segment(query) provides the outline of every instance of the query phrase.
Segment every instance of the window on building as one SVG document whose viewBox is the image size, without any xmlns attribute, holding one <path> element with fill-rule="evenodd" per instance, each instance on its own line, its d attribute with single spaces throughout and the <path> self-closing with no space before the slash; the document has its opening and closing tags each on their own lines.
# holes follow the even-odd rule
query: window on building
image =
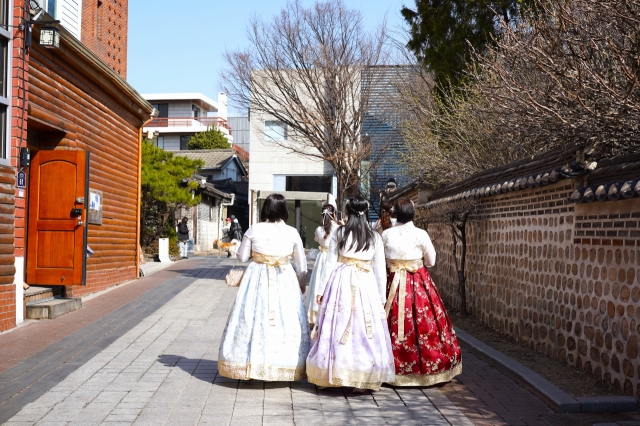
<svg viewBox="0 0 640 426">
<path fill-rule="evenodd" d="M 8 112 L 10 104 L 9 98 L 10 94 L 7 82 L 9 74 L 8 72 L 9 52 L 9 45 L 12 35 L 7 29 L 9 8 L 8 10 L 8 0 L 0 0 L 0 159 L 8 159 L 8 154 L 7 143 L 8 139 L 7 135 L 8 129 Z"/>
<path fill-rule="evenodd" d="M 57 0 L 47 0 L 46 9 L 47 13 L 51 16 L 55 18 L 56 16 L 56 6 Z"/>
<path fill-rule="evenodd" d="M 8 25 L 8 10 L 7 5 L 8 1 L 6 0 L 0 0 L 0 26 L 5 27 Z"/>
<path fill-rule="evenodd" d="M 332 188 L 332 176 L 286 176 L 286 191 L 315 192 L 323 192 L 330 193 Z"/>
<path fill-rule="evenodd" d="M 192 136 L 190 135 L 181 135 L 180 138 L 180 150 L 187 150 L 188 148 L 187 146 Z"/>
<path fill-rule="evenodd" d="M 152 104 L 152 105 L 158 112 L 158 118 L 168 118 L 168 103 L 155 103 L 157 104 Z"/>
<path fill-rule="evenodd" d="M 155 145 L 159 148 L 164 149 L 164 136 L 157 136 L 155 142 L 156 142 Z"/>
<path fill-rule="evenodd" d="M 265 135 L 265 141 L 271 141 L 288 140 L 287 129 L 286 124 L 280 121 L 265 121 L 265 127 L 264 131 Z"/>
<path fill-rule="evenodd" d="M 192 104 L 192 114 L 193 118 L 199 118 L 200 116 L 200 108 L 195 105 Z"/>
</svg>

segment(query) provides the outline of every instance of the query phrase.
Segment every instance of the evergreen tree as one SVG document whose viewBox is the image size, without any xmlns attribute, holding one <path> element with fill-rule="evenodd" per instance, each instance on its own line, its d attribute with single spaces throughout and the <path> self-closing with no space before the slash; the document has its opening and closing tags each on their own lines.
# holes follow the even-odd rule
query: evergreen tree
<svg viewBox="0 0 640 426">
<path fill-rule="evenodd" d="M 144 139 L 142 150 L 142 166 L 141 223 L 141 246 L 153 245 L 161 236 L 170 237 L 175 235 L 174 224 L 170 219 L 179 208 L 193 206 L 199 203 L 201 196 L 193 196 L 192 190 L 198 185 L 194 181 L 184 185 L 183 179 L 190 177 L 205 164 L 200 160 L 193 160 L 180 156 L 175 156 L 171 153 L 159 148 Z"/>
<path fill-rule="evenodd" d="M 470 61 L 473 51 L 482 52 L 487 44 L 492 44 L 500 29 L 498 19 L 502 19 L 508 24 L 514 24 L 521 16 L 522 8 L 534 4 L 532 0 L 415 0 L 415 10 L 404 6 L 400 12 L 410 27 L 411 38 L 406 45 L 420 63 L 433 73 L 435 82 L 444 87 L 457 86 L 463 81 L 463 73 Z"/>
<path fill-rule="evenodd" d="M 188 142 L 187 147 L 190 150 L 215 149 L 227 149 L 231 147 L 225 135 L 221 131 L 213 127 L 209 127 L 206 131 L 195 134 Z"/>
</svg>

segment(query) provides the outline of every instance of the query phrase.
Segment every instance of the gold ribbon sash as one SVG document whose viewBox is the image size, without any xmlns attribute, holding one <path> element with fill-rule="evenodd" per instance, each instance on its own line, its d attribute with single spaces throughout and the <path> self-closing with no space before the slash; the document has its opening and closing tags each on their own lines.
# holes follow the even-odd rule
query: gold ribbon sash
<svg viewBox="0 0 640 426">
<path fill-rule="evenodd" d="M 320 252 L 327 253 L 329 250 L 329 246 L 327 246 L 319 245 L 319 248 L 318 248 Z"/>
<path fill-rule="evenodd" d="M 341 344 L 346 344 L 351 333 L 352 329 L 353 320 L 355 312 L 355 304 L 362 273 L 371 272 L 372 269 L 370 261 L 346 257 L 340 255 L 338 261 L 348 266 L 352 266 L 354 267 L 351 278 L 351 312 L 348 324 L 340 341 Z M 367 303 L 363 303 L 366 328 L 366 334 L 368 339 L 373 339 L 372 315 L 370 307 Z"/>
<path fill-rule="evenodd" d="M 395 273 L 390 289 L 389 294 L 385 306 L 385 312 L 387 317 L 389 316 L 393 300 L 398 292 L 398 341 L 405 341 L 405 336 L 404 330 L 405 324 L 405 310 L 406 288 L 406 272 L 414 273 L 424 265 L 422 259 L 411 260 L 397 259 L 386 259 L 389 270 Z"/>
<path fill-rule="evenodd" d="M 263 254 L 258 252 L 252 251 L 251 257 L 253 262 L 267 265 L 268 285 L 268 304 L 269 322 L 270 326 L 275 326 L 275 309 L 277 303 L 275 299 L 277 293 L 275 288 L 276 284 L 276 274 L 275 267 L 281 269 L 285 266 L 290 264 L 292 255 L 282 256 L 272 256 Z"/>
</svg>

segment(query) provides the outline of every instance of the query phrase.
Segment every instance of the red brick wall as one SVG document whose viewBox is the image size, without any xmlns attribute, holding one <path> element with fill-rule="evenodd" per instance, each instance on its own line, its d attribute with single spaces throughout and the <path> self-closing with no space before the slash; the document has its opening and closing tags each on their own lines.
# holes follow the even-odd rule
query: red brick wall
<svg viewBox="0 0 640 426">
<path fill-rule="evenodd" d="M 0 331 L 6 330 L 15 326 L 16 311 L 15 302 L 15 288 L 14 279 L 15 269 L 14 262 L 15 262 L 13 241 L 14 241 L 13 229 L 14 213 L 15 209 L 14 205 L 15 201 L 14 193 L 15 189 L 15 168 L 6 166 L 0 166 Z"/>
<path fill-rule="evenodd" d="M 127 43 L 128 21 L 128 0 L 83 0 L 81 41 L 99 57 L 124 78 L 126 78 L 127 68 Z"/>
<path fill-rule="evenodd" d="M 135 279 L 137 276 L 137 272 L 135 266 L 127 267 L 112 269 L 107 269 L 91 271 L 87 271 L 87 286 L 72 286 L 66 287 L 66 295 L 69 297 L 77 297 L 104 290 L 114 285 Z"/>
<path fill-rule="evenodd" d="M 28 88 L 29 75 L 28 66 L 29 56 L 24 61 L 23 48 L 23 32 L 14 27 L 13 34 L 12 69 L 11 74 L 12 87 L 11 148 L 11 166 L 18 168 L 19 146 L 27 146 L 27 113 L 24 109 L 22 99 L 25 94 L 28 103 L 28 93 L 24 93 Z M 25 248 L 25 197 L 19 198 L 17 189 L 15 195 L 15 253 L 15 257 L 23 257 Z M 22 21 L 24 15 L 23 6 L 24 0 L 14 0 L 13 15 L 13 25 L 17 27 Z"/>
</svg>

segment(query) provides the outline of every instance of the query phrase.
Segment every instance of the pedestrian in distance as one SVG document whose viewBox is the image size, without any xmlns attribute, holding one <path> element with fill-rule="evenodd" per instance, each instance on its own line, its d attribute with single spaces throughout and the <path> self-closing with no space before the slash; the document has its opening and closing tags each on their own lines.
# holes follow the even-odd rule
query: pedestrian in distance
<svg viewBox="0 0 640 426">
<path fill-rule="evenodd" d="M 261 210 L 260 218 L 261 222 L 250 227 L 244 235 L 236 256 L 239 262 L 250 261 L 244 273 L 222 337 L 218 359 L 218 370 L 221 375 L 229 378 L 245 380 L 254 379 L 269 381 L 295 381 L 305 378 L 305 361 L 310 347 L 309 330 L 303 298 L 304 287 L 300 287 L 296 272 L 301 277 L 308 272 L 304 248 L 298 232 L 284 222 L 288 219 L 288 207 L 285 197 L 280 194 L 272 194 L 267 197 Z"/>
<path fill-rule="evenodd" d="M 415 210 L 412 200 L 402 197 L 397 200 L 394 206 L 397 224 L 382 233 L 388 270 L 388 294 L 385 307 L 395 362 L 395 379 L 391 384 L 398 386 L 429 386 L 447 382 L 462 372 L 461 352 L 455 332 L 442 300 L 425 266 L 435 266 L 436 252 L 427 232 L 414 226 L 413 221 Z"/>
<path fill-rule="evenodd" d="M 322 225 L 315 230 L 314 240 L 319 244 L 318 252 L 315 263 L 309 282 L 308 291 L 306 292 L 307 318 L 310 326 L 316 323 L 319 306 L 316 299 L 315 290 L 322 275 L 326 262 L 329 249 L 329 243 L 332 237 L 340 225 L 337 223 L 335 214 L 336 208 L 330 204 L 326 204 L 322 206 Z"/>
<path fill-rule="evenodd" d="M 368 202 L 360 197 L 353 197 L 347 202 L 346 209 L 348 216 L 346 225 L 339 228 L 331 238 L 328 254 L 320 282 L 315 292 L 320 306 L 317 323 L 317 335 L 307 359 L 307 374 L 309 382 L 324 387 L 352 387 L 356 390 L 377 390 L 383 382 L 393 381 L 395 373 L 390 338 L 383 309 L 386 281 L 384 250 L 381 238 L 368 224 L 366 214 L 369 208 Z"/>
<path fill-rule="evenodd" d="M 177 224 L 178 243 L 180 251 L 180 255 L 182 259 L 188 259 L 188 247 L 189 233 L 189 229 L 187 225 L 188 221 L 188 217 L 183 217 L 181 221 Z"/>
<path fill-rule="evenodd" d="M 230 217 L 227 217 L 224 224 L 222 228 L 222 234 L 223 236 L 221 241 L 227 243 L 231 241 L 231 239 L 229 235 L 229 233 L 231 226 L 231 222 L 232 222 Z"/>
<path fill-rule="evenodd" d="M 238 242 L 242 241 L 243 235 L 242 228 L 237 219 L 234 215 L 229 216 L 231 220 L 230 227 L 228 233 L 231 240 L 237 240 Z"/>
</svg>

